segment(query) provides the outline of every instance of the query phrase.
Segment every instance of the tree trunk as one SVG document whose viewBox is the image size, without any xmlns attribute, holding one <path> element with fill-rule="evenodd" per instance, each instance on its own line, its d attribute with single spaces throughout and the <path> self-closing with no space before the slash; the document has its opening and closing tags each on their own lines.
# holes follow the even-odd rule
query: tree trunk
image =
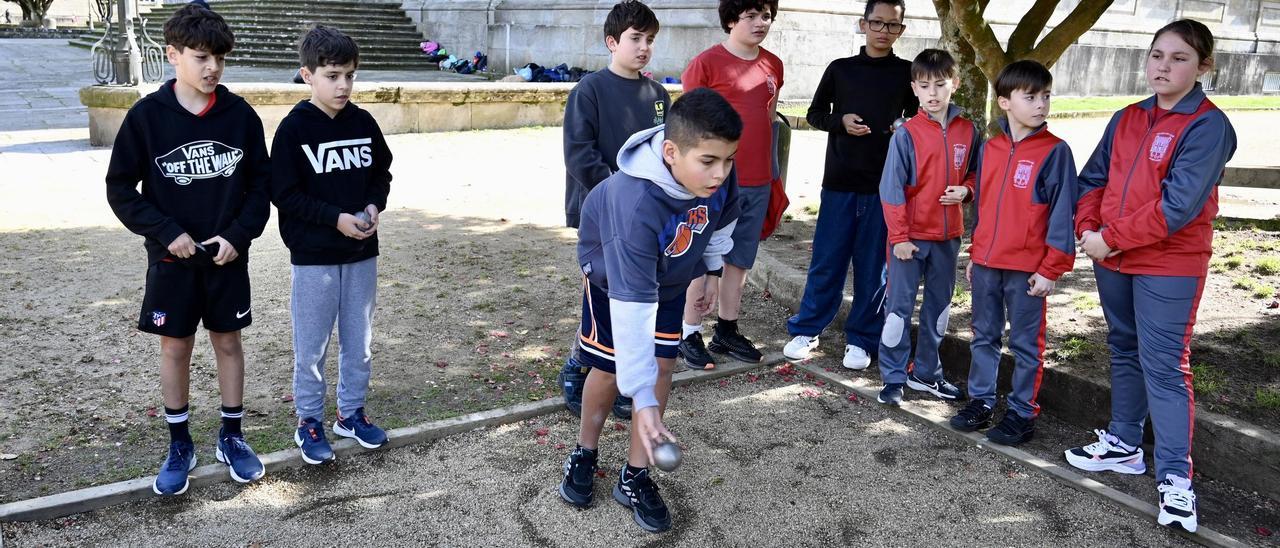
<svg viewBox="0 0 1280 548">
<path fill-rule="evenodd" d="M 978 66 L 974 49 L 962 36 L 957 21 L 950 16 L 950 7 L 947 0 L 935 0 L 935 6 L 941 26 L 941 36 L 938 47 L 952 53 L 957 61 L 960 79 L 960 87 L 953 96 L 952 102 L 964 109 L 968 117 L 976 123 L 979 128 L 989 127 L 987 114 L 989 89 L 990 85 L 986 76 Z"/>
</svg>

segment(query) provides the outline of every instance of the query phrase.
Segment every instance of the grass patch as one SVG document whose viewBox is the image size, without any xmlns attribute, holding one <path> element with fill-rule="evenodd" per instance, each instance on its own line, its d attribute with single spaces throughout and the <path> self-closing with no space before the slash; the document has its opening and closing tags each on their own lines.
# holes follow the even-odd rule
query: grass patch
<svg viewBox="0 0 1280 548">
<path fill-rule="evenodd" d="M 1254 271 L 1260 274 L 1269 276 L 1272 275 L 1280 274 L 1280 257 L 1270 256 L 1258 260 L 1258 261 L 1254 266 Z"/>
<path fill-rule="evenodd" d="M 1255 285 L 1250 296 L 1257 299 L 1264 299 L 1272 297 L 1276 293 L 1275 288 L 1268 285 L 1259 283 L 1260 284 Z"/>
<path fill-rule="evenodd" d="M 1280 352 L 1273 351 L 1271 352 L 1264 352 L 1262 359 L 1263 364 L 1272 368 L 1280 369 Z"/>
<path fill-rule="evenodd" d="M 1267 388 L 1258 388 L 1255 394 L 1255 404 L 1260 407 L 1268 409 L 1280 409 L 1280 391 Z"/>
<path fill-rule="evenodd" d="M 1095 294 L 1085 293 L 1081 293 L 1072 297 L 1072 304 L 1073 308 L 1080 312 L 1088 312 L 1097 309 L 1100 305 L 1100 300 Z"/>
<path fill-rule="evenodd" d="M 1101 346 L 1097 344 L 1079 337 L 1071 337 L 1064 341 L 1052 351 L 1053 356 L 1060 361 L 1067 361 L 1088 359 L 1098 354 L 1101 350 Z"/>
<path fill-rule="evenodd" d="M 1193 382 L 1193 388 L 1196 393 L 1202 395 L 1208 395 L 1221 392 L 1225 381 L 1225 374 L 1220 370 L 1206 364 L 1192 364 Z"/>
<path fill-rule="evenodd" d="M 956 284 L 953 289 L 953 294 L 951 299 L 952 305 L 967 306 L 971 303 L 971 292 L 967 291 L 966 288 L 959 284 Z"/>
<path fill-rule="evenodd" d="M 1232 288 L 1252 291 L 1257 284 L 1252 278 L 1242 276 L 1233 279 Z"/>
<path fill-rule="evenodd" d="M 817 216 L 819 211 L 818 205 L 809 204 L 802 207 L 802 212 L 808 215 Z"/>
</svg>

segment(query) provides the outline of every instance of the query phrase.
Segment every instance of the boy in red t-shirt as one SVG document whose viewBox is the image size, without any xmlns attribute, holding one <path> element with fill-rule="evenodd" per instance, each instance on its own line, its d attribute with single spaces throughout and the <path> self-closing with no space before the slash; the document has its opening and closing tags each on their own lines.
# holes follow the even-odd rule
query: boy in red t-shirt
<svg viewBox="0 0 1280 548">
<path fill-rule="evenodd" d="M 696 56 L 681 75 L 685 92 L 702 87 L 711 88 L 725 97 L 743 119 L 743 130 L 735 165 L 740 191 L 741 215 L 733 232 L 733 248 L 725 257 L 723 272 L 712 272 L 691 284 L 687 294 L 680 353 L 689 368 L 704 369 L 715 367 L 707 348 L 746 362 L 760 362 L 764 356 L 737 328 L 743 289 L 748 272 L 754 263 L 769 202 L 771 182 L 779 176 L 772 124 L 783 79 L 783 64 L 779 57 L 759 46 L 767 36 L 778 9 L 778 0 L 721 0 L 718 10 L 723 30 L 728 34 L 727 39 Z M 718 317 L 711 345 L 705 347 L 701 335 L 701 319 L 715 304 L 719 295 Z"/>
</svg>

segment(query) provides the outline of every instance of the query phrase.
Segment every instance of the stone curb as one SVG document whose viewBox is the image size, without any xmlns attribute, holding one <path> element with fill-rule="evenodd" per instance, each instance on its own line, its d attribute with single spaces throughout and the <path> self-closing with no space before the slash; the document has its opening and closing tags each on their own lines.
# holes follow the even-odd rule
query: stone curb
<svg viewBox="0 0 1280 548">
<path fill-rule="evenodd" d="M 396 429 L 388 432 L 389 441 L 382 449 L 366 450 L 354 440 L 345 438 L 332 443 L 333 449 L 338 458 L 421 443 L 486 427 L 508 424 L 551 414 L 564 409 L 563 397 L 555 397 L 534 402 L 524 403 Z M 152 490 L 153 476 L 54 494 L 0 505 L 0 522 L 32 521 L 56 518 L 124 503 L 157 497 Z M 706 371 L 687 370 L 673 375 L 673 386 L 677 387 L 721 378 L 782 363 L 785 358 L 779 353 L 767 355 L 759 364 L 731 362 Z M 268 473 L 307 466 L 296 449 L 291 448 L 259 456 Z M 190 472 L 190 488 L 232 481 L 223 464 L 208 464 L 196 468 Z"/>
<path fill-rule="evenodd" d="M 1198 471 L 1247 491 L 1256 491 L 1280 502 L 1280 434 L 1247 422 L 1209 411 L 1197 410 L 1193 455 Z M 1110 420 L 1110 387 L 1060 369 L 1044 368 L 1043 387 L 1037 398 L 1046 411 L 1069 423 L 1088 428 L 1103 426 Z M 806 275 L 761 250 L 749 275 L 751 282 L 769 292 L 774 300 L 793 311 L 797 310 L 803 293 Z M 944 371 L 952 379 L 966 379 L 970 360 L 969 338 L 947 333 L 940 348 Z M 1014 363 L 1007 350 L 1002 356 L 998 387 L 1007 392 Z M 845 302 L 831 325 L 842 326 L 849 310 Z"/>
<path fill-rule="evenodd" d="M 904 401 L 896 411 L 907 415 L 920 422 L 958 438 L 975 443 L 978 447 L 1013 460 L 1031 469 L 1037 470 L 1066 485 L 1085 493 L 1099 496 L 1114 502 L 1133 514 L 1149 519 L 1154 523 L 1159 511 L 1155 506 L 1061 466 L 1016 448 L 989 443 L 981 433 L 973 432 L 966 433 L 951 428 L 947 418 L 931 413 L 923 406 L 910 401 Z M 810 364 L 796 363 L 797 368 L 809 373 L 833 386 L 851 392 L 875 405 L 878 392 L 873 384 L 862 379 L 860 383 Z M 1178 529 L 1168 528 L 1172 532 L 1193 542 L 1212 547 L 1240 547 L 1246 545 L 1240 541 L 1206 527 L 1200 527 L 1195 535 Z"/>
</svg>

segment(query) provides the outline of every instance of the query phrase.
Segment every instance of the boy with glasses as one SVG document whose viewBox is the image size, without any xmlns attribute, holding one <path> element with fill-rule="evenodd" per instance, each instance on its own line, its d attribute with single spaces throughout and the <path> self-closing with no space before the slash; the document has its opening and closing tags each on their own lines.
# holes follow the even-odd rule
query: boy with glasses
<svg viewBox="0 0 1280 548">
<path fill-rule="evenodd" d="M 861 371 L 870 365 L 884 321 L 882 306 L 885 288 L 886 230 L 878 189 L 887 154 L 894 120 L 917 111 L 918 102 L 911 91 L 910 62 L 894 55 L 892 47 L 904 30 L 905 5 L 903 0 L 869 0 L 859 26 L 867 41 L 858 55 L 833 61 L 827 68 L 817 88 L 806 116 L 810 126 L 829 133 L 820 207 L 805 290 L 798 313 L 787 321 L 787 331 L 793 338 L 784 348 L 784 356 L 797 360 L 806 359 L 818 344 L 818 337 L 837 314 L 848 270 L 851 265 L 854 271 L 853 306 L 844 325 L 846 343 L 843 366 Z"/>
</svg>

